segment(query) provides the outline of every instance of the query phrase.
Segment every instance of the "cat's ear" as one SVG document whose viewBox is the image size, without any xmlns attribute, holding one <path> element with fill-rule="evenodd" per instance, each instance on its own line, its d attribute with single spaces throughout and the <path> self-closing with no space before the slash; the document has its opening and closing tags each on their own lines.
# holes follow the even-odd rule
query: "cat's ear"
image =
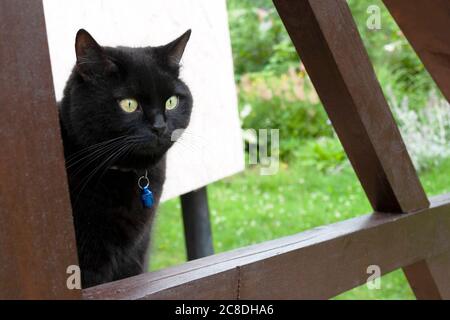
<svg viewBox="0 0 450 320">
<path fill-rule="evenodd" d="M 181 59 L 191 34 L 191 29 L 189 29 L 183 34 L 179 37 L 171 42 L 163 46 L 164 50 L 164 52 L 167 58 L 169 63 L 175 65 L 179 65 Z"/>
<path fill-rule="evenodd" d="M 98 76 L 106 75 L 116 70 L 116 66 L 106 55 L 103 49 L 87 31 L 81 28 L 77 33 L 75 42 L 76 60 L 76 69 L 81 76 L 86 80 L 93 79 Z"/>
</svg>

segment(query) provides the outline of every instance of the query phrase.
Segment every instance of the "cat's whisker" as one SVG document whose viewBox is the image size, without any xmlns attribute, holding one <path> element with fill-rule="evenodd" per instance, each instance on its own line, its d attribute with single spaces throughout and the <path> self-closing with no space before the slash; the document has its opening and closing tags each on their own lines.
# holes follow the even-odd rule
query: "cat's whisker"
<svg viewBox="0 0 450 320">
<path fill-rule="evenodd" d="M 137 143 L 140 141 L 135 141 L 134 143 L 130 144 L 128 150 L 127 150 L 122 154 L 119 155 L 110 161 L 111 163 L 115 161 L 120 159 L 121 158 L 125 158 L 134 150 L 137 145 Z M 105 167 L 101 175 L 100 175 L 98 180 L 100 181 L 103 176 L 107 171 L 109 169 L 108 166 L 105 166 Z"/>
<path fill-rule="evenodd" d="M 186 138 L 180 137 L 175 143 L 175 145 L 178 144 L 188 150 L 194 152 L 200 152 L 206 146 L 202 145 L 198 145 L 191 143 L 191 141 L 184 139 Z"/>
<path fill-rule="evenodd" d="M 66 160 L 66 164 L 68 164 L 75 160 L 80 156 L 91 151 L 91 150 L 115 143 L 126 138 L 126 136 L 122 136 L 120 137 L 101 142 L 82 149 L 70 155 Z"/>
<path fill-rule="evenodd" d="M 78 159 L 78 160 L 67 165 L 67 169 L 70 169 L 80 163 L 86 165 L 93 161 L 94 160 L 102 156 L 104 153 L 109 151 L 115 148 L 123 143 L 123 141 L 122 141 L 107 145 L 101 147 L 86 155 Z M 84 166 L 78 169 L 82 170 Z M 86 161 L 90 159 L 92 160 L 90 161 Z"/>
<path fill-rule="evenodd" d="M 206 138 L 204 136 L 191 132 L 192 131 L 185 130 L 181 135 L 181 137 L 185 135 L 189 135 L 190 137 L 194 137 L 194 138 L 202 140 L 202 141 L 206 142 Z"/>
<path fill-rule="evenodd" d="M 174 142 L 181 141 L 179 140 L 187 141 L 194 146 L 199 146 L 202 148 L 206 146 L 208 144 L 206 139 L 205 138 L 198 135 L 192 134 L 189 136 L 189 132 L 188 135 L 189 137 L 186 137 L 185 133 L 184 133 Z"/>
<path fill-rule="evenodd" d="M 137 139 L 142 138 L 142 136 L 127 136 L 129 137 L 125 137 L 125 139 L 121 139 L 120 141 L 116 141 L 106 146 L 102 146 L 99 150 L 97 150 L 77 161 L 77 163 L 83 160 L 89 160 L 80 167 L 76 171 L 71 173 L 72 177 L 78 174 L 82 171 L 91 163 L 100 158 L 104 155 L 108 153 L 109 151 L 113 150 L 119 146 L 124 143 L 128 143 L 133 142 Z M 76 163 L 73 163 L 66 168 L 69 169 Z M 90 160 L 88 159 L 91 158 Z"/>
<path fill-rule="evenodd" d="M 121 146 L 121 145 L 125 143 L 122 141 L 121 143 L 117 144 L 104 148 L 84 159 L 84 162 L 79 165 L 75 170 L 70 172 L 69 174 L 72 178 L 80 174 L 88 168 L 89 166 L 97 161 L 100 161 L 101 158 L 108 155 L 111 151 L 112 152 Z"/>
<path fill-rule="evenodd" d="M 173 148 L 171 152 L 173 156 L 180 157 L 186 157 L 186 153 L 198 154 L 199 152 L 189 147 L 191 146 L 188 145 L 180 144 L 180 147 L 182 148 Z"/>
<path fill-rule="evenodd" d="M 184 143 L 184 141 L 180 141 L 178 144 L 184 151 L 195 152 L 193 153 L 198 152 L 200 151 L 191 145 L 187 143 Z M 177 150 L 177 148 L 174 148 L 174 150 Z"/>
<path fill-rule="evenodd" d="M 120 147 L 111 154 L 104 160 L 91 171 L 83 180 L 80 184 L 80 186 L 82 182 L 83 184 L 78 194 L 77 199 L 75 202 L 75 205 L 79 197 L 92 178 L 103 166 L 106 166 L 125 150 L 130 146 L 126 144 Z"/>
<path fill-rule="evenodd" d="M 126 137 L 126 135 L 122 135 L 124 136 L 121 136 L 107 140 L 96 143 L 87 147 L 81 149 L 76 152 L 75 152 L 68 157 L 69 160 L 71 157 L 75 156 L 80 153 L 82 153 L 87 151 L 98 146 L 112 142 L 117 140 L 122 139 Z"/>
<path fill-rule="evenodd" d="M 102 156 L 107 155 L 106 161 L 105 159 L 91 171 L 80 183 L 80 184 L 84 182 L 87 178 L 89 180 L 102 166 L 106 166 L 110 163 L 116 160 L 123 154 L 120 153 L 126 153 L 123 151 L 127 151 L 127 147 L 129 149 L 134 148 L 143 136 L 131 136 L 125 141 L 121 141 L 121 144 L 112 148 L 113 150 L 109 149 L 103 152 L 95 158 L 98 158 Z M 74 175 L 78 174 L 82 170 L 78 170 Z M 108 157 L 108 153 L 112 153 L 109 155 Z M 92 162 L 93 160 L 89 161 Z"/>
<path fill-rule="evenodd" d="M 120 159 L 121 158 L 125 158 L 134 150 L 137 145 L 136 141 L 135 143 L 131 144 L 127 150 L 121 154 L 120 154 L 110 161 L 110 163 L 113 163 L 115 161 Z M 100 183 L 103 176 L 105 175 L 109 168 L 109 165 L 105 165 L 103 170 L 99 177 L 96 185 L 95 188 L 97 187 L 98 183 Z"/>
</svg>

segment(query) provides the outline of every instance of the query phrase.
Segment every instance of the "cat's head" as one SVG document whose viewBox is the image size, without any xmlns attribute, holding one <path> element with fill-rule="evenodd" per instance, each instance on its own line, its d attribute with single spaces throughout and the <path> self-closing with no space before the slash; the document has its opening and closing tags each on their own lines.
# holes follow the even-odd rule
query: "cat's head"
<svg viewBox="0 0 450 320">
<path fill-rule="evenodd" d="M 109 145 L 112 151 L 104 155 L 112 157 L 111 164 L 136 169 L 145 167 L 159 160 L 174 142 L 172 136 L 188 126 L 192 107 L 192 96 L 186 84 L 179 79 L 179 64 L 190 35 L 190 30 L 165 46 L 136 48 L 122 47 L 101 47 L 88 32 L 82 29 L 77 32 L 75 44 L 77 61 L 65 89 L 62 104 L 62 124 L 70 141 L 79 151 L 96 145 L 100 147 Z"/>
</svg>

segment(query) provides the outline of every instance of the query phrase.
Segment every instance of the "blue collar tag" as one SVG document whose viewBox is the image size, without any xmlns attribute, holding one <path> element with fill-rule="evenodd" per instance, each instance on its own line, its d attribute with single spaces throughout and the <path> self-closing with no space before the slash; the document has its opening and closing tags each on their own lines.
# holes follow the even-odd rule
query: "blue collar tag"
<svg viewBox="0 0 450 320">
<path fill-rule="evenodd" d="M 146 169 L 145 174 L 138 179 L 138 186 L 141 190 L 141 200 L 144 207 L 145 208 L 150 208 L 152 207 L 154 203 L 154 199 L 153 194 L 149 188 L 149 184 L 148 173 Z"/>
<path fill-rule="evenodd" d="M 141 200 L 145 208 L 150 208 L 152 207 L 154 203 L 154 199 L 153 194 L 148 187 L 149 186 L 146 186 L 142 188 L 141 193 Z"/>
</svg>

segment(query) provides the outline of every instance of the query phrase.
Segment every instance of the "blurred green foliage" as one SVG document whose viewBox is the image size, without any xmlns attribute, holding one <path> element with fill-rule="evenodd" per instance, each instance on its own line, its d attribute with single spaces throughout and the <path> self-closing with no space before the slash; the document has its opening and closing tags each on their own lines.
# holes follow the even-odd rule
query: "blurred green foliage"
<svg viewBox="0 0 450 320">
<path fill-rule="evenodd" d="M 400 98 L 408 96 L 413 105 L 418 106 L 424 106 L 429 91 L 434 88 L 434 84 L 430 76 L 391 16 L 388 10 L 383 4 L 381 0 L 347 0 L 360 33 L 380 82 L 385 91 L 390 86 L 393 90 L 395 95 Z M 380 8 L 381 20 L 381 29 L 370 30 L 366 25 L 367 18 L 369 17 L 368 6 L 375 5 Z"/>
<path fill-rule="evenodd" d="M 332 129 L 328 122 L 327 117 L 317 97 L 311 98 L 315 91 L 297 55 L 294 47 L 275 9 L 271 0 L 227 0 L 236 79 L 239 92 L 239 103 L 243 128 L 280 128 L 280 154 L 283 161 L 290 161 L 296 148 L 296 141 L 324 136 L 328 137 L 332 136 Z M 418 109 L 425 105 L 428 95 L 434 84 L 424 67 L 383 4 L 381 0 L 348 0 L 351 11 L 377 75 L 384 91 L 388 90 L 400 100 L 407 96 L 410 107 Z M 381 29 L 370 30 L 366 24 L 371 13 L 367 8 L 375 4 L 380 10 L 381 20 Z M 301 78 L 300 82 L 295 80 L 296 77 Z"/>
<path fill-rule="evenodd" d="M 317 171 L 338 172 L 349 162 L 345 162 L 346 156 L 344 151 L 338 139 L 334 138 L 322 137 L 317 139 L 310 139 L 305 142 L 301 148 L 297 148 L 293 153 L 301 164 L 306 167 L 313 167 Z"/>
<path fill-rule="evenodd" d="M 240 79 L 241 74 L 268 71 L 280 74 L 287 71 L 290 66 L 298 66 L 299 59 L 288 35 L 273 5 L 271 0 L 227 0 L 228 5 L 230 28 L 236 77 Z M 377 72 L 383 75 L 382 84 L 390 84 L 394 86 L 402 93 L 419 97 L 420 101 L 423 97 L 422 92 L 427 92 L 431 89 L 432 83 L 422 64 L 383 4 L 381 0 L 347 0 L 366 48 Z M 380 7 L 381 21 L 381 29 L 371 30 L 366 26 L 366 22 L 370 15 L 368 9 L 372 4 Z"/>
<path fill-rule="evenodd" d="M 241 75 L 248 73 L 261 72 L 267 70 L 274 71 L 281 73 L 287 70 L 289 66 L 294 63 L 298 63 L 299 59 L 287 33 L 271 1 L 269 0 L 227 0 L 229 18 L 230 32 L 233 50 L 233 54 L 235 67 L 235 74 L 238 80 Z"/>
</svg>

